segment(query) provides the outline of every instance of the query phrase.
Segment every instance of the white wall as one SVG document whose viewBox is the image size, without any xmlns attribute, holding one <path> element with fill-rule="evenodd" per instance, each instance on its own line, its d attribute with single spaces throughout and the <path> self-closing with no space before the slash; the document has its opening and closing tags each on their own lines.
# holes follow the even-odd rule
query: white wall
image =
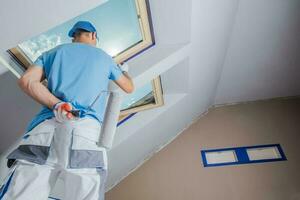
<svg viewBox="0 0 300 200">
<path fill-rule="evenodd" d="M 6 68 L 0 64 L 0 75 L 7 71 L 7 68 Z"/>
<path fill-rule="evenodd" d="M 4 152 L 8 147 L 16 141 L 16 139 L 23 135 L 27 126 L 36 113 L 41 109 L 41 106 L 27 95 L 18 87 L 17 83 L 17 79 L 14 75 L 9 72 L 0 75 L 0 107 L 1 111 L 0 120 L 0 153 Z"/>
<path fill-rule="evenodd" d="M 205 106 L 207 107 L 213 104 L 213 100 L 220 74 L 222 70 L 224 60 L 229 43 L 229 39 L 231 34 L 239 2 L 239 0 L 229 0 L 225 1 L 211 0 L 193 0 L 192 19 L 192 26 L 191 43 L 192 47 L 190 52 L 191 58 L 190 62 L 194 70 L 191 70 L 190 77 L 190 91 L 195 94 L 196 99 L 192 99 L 192 102 L 201 107 Z"/>
<path fill-rule="evenodd" d="M 235 24 L 227 54 L 224 64 L 222 76 L 218 85 L 218 89 L 214 103 L 218 104 L 245 101 L 284 96 L 300 95 L 300 39 L 299 35 L 300 31 L 300 0 L 240 0 L 239 8 Z"/>
<path fill-rule="evenodd" d="M 160 108 L 139 113 L 118 129 L 116 141 L 117 143 L 109 153 L 109 161 L 110 171 L 106 189 L 110 188 L 117 183 L 132 170 L 138 166 L 144 159 L 149 157 L 156 151 L 182 131 L 186 127 L 197 117 L 207 110 L 212 101 L 211 100 L 214 95 L 214 89 L 222 68 L 222 64 L 227 50 L 227 44 L 233 25 L 238 4 L 238 0 L 233 0 L 222 2 L 215 0 L 192 0 L 191 15 L 190 22 L 191 24 L 190 37 L 191 42 L 183 47 L 188 49 L 188 60 L 184 59 L 174 66 L 171 66 L 169 71 L 165 71 L 163 76 L 171 77 L 174 73 L 173 68 L 188 73 L 183 76 L 179 76 L 173 81 L 174 85 L 170 86 L 172 91 L 178 91 L 183 94 L 175 95 L 166 101 L 166 106 Z M 157 5 L 153 11 L 156 15 L 154 24 L 158 24 L 161 15 L 165 12 L 173 9 L 172 5 L 177 8 L 181 4 L 185 4 L 185 1 L 179 0 L 166 0 L 170 6 L 163 9 L 159 7 L 161 0 L 150 0 L 151 3 Z M 152 64 L 148 71 L 159 66 L 166 69 L 168 64 L 174 65 L 172 55 L 157 64 Z M 132 63 L 138 67 L 137 63 L 143 63 L 146 65 L 152 61 L 143 58 L 152 53 L 151 49 L 150 51 L 142 55 L 134 61 Z M 188 87 L 185 89 L 175 85 L 180 85 L 182 81 L 186 81 L 186 77 L 188 77 Z M 128 134 L 128 129 L 131 134 L 126 138 L 122 138 L 123 142 L 119 142 L 118 138 Z M 176 19 L 172 17 L 168 19 L 174 28 Z M 179 8 L 178 15 L 183 15 L 186 13 L 181 13 Z M 156 34 L 163 34 L 161 31 Z M 171 37 L 168 41 L 172 41 Z M 180 57 L 179 53 L 176 57 Z M 177 26 L 178 29 L 182 28 Z"/>
</svg>

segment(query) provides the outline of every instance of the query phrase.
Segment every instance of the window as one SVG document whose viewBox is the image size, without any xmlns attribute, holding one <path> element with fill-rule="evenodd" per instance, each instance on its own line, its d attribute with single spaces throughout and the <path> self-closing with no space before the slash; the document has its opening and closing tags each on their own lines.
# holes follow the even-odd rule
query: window
<svg viewBox="0 0 300 200">
<path fill-rule="evenodd" d="M 112 56 L 117 63 L 127 61 L 155 44 L 148 0 L 109 0 L 109 1 L 93 9 L 74 18 L 43 33 L 21 43 L 15 47 L 8 50 L 8 52 L 16 64 L 14 69 L 9 69 L 16 74 L 20 74 L 26 70 L 30 64 L 34 62 L 36 58 L 44 52 L 60 44 L 66 43 L 70 43 L 71 39 L 67 35 L 69 29 L 79 20 L 87 20 L 92 22 L 95 26 L 98 32 L 99 38 L 99 42 L 97 46 L 105 51 Z M 154 108 L 163 105 L 163 100 L 160 77 L 158 77 L 141 88 L 137 88 L 134 93 L 127 96 L 124 100 L 120 116 L 120 120 L 122 120 L 131 114 L 147 109 Z"/>
<path fill-rule="evenodd" d="M 155 78 L 152 82 L 147 84 L 142 87 L 137 89 L 135 92 L 126 96 L 121 106 L 121 115 L 124 115 L 133 113 L 148 109 L 157 107 L 163 105 L 163 98 L 162 93 L 161 82 L 160 77 Z"/>
<path fill-rule="evenodd" d="M 19 44 L 16 48 L 10 49 L 11 51 L 16 57 L 23 56 L 20 60 L 26 70 L 27 62 L 33 61 L 43 52 L 63 43 L 68 43 L 72 41 L 67 35 L 70 28 L 79 20 L 87 20 L 92 22 L 95 26 L 99 34 L 99 40 L 98 47 L 100 47 L 115 59 L 117 63 L 125 61 L 136 55 L 147 48 L 154 45 L 154 37 L 150 20 L 151 19 L 148 1 L 144 0 L 109 0 L 109 1 L 95 8 L 45 32 Z"/>
<path fill-rule="evenodd" d="M 121 110 L 119 120 L 119 125 L 131 117 L 136 113 L 141 111 L 158 107 L 162 106 L 164 103 L 162 94 L 163 94 L 161 86 L 161 82 L 160 77 L 157 77 L 149 83 L 140 88 L 138 88 L 131 94 L 125 96 L 122 103 L 121 108 Z"/>
</svg>

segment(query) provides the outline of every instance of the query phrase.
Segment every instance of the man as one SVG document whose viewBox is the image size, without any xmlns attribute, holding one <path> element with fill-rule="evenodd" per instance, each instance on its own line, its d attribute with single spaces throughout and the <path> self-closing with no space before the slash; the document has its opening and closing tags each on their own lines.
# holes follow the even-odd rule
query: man
<svg viewBox="0 0 300 200">
<path fill-rule="evenodd" d="M 64 200 L 95 200 L 104 198 L 104 184 L 106 179 L 107 165 L 106 148 L 96 145 L 99 138 L 105 107 L 105 95 L 108 87 L 109 79 L 114 81 L 117 85 L 127 93 L 131 93 L 134 88 L 133 83 L 127 72 L 121 70 L 114 62 L 110 56 L 100 49 L 95 47 L 97 40 L 97 31 L 91 23 L 86 21 L 79 21 L 73 26 L 68 35 L 73 38 L 72 43 L 60 45 L 42 54 L 19 80 L 19 86 L 32 98 L 43 105 L 43 108 L 30 123 L 19 147 L 9 155 L 7 159 L 16 159 L 17 163 L 9 185 L 3 199 L 8 200 L 46 200 L 57 179 L 62 179 L 64 183 Z M 79 119 L 72 114 L 71 110 L 80 110 L 81 114 Z M 49 86 L 44 86 L 41 82 L 46 77 Z M 125 68 L 126 64 L 120 67 Z"/>
</svg>

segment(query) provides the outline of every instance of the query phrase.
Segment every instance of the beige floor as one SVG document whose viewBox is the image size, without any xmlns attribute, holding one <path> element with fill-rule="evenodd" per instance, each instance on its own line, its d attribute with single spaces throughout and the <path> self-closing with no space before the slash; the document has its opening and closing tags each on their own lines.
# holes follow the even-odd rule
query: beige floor
<svg viewBox="0 0 300 200">
<path fill-rule="evenodd" d="M 106 200 L 300 200 L 300 97 L 290 99 L 278 99 L 211 108 L 208 113 L 190 127 L 171 143 L 106 194 Z M 203 168 L 200 152 L 201 149 L 267 144 L 280 143 L 289 161 L 221 167 Z"/>
</svg>

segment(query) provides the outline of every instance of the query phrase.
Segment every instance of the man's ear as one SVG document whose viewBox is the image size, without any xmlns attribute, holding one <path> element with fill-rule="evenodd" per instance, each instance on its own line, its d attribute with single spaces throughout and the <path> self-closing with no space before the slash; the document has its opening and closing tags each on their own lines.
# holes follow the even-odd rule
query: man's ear
<svg viewBox="0 0 300 200">
<path fill-rule="evenodd" d="M 96 35 L 97 33 L 96 32 L 92 32 L 92 39 L 95 40 L 96 39 Z"/>
</svg>

